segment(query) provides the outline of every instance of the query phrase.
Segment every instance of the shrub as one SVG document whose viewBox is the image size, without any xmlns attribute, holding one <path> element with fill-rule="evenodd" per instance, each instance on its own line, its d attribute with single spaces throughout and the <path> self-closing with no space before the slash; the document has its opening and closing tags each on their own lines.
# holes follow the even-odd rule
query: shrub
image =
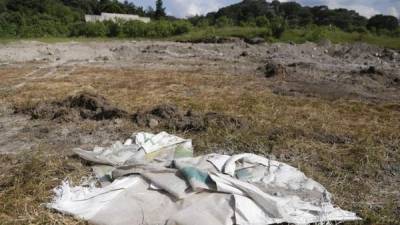
<svg viewBox="0 0 400 225">
<path fill-rule="evenodd" d="M 324 27 L 316 26 L 311 26 L 312 28 L 306 34 L 306 40 L 309 41 L 316 42 L 323 39 L 327 39 L 327 31 Z"/>
<path fill-rule="evenodd" d="M 162 21 L 158 21 L 147 24 L 150 26 L 148 36 L 151 37 L 167 37 L 172 35 L 174 30 L 172 23 L 164 20 L 160 20 Z"/>
<path fill-rule="evenodd" d="M 400 37 L 400 27 L 398 28 L 397 28 L 395 32 L 393 34 L 394 37 Z"/>
<path fill-rule="evenodd" d="M 399 22 L 397 18 L 393 16 L 379 15 L 375 15 L 368 20 L 368 24 L 367 25 L 368 29 L 376 28 L 378 30 L 384 30 L 395 31 L 399 26 Z"/>
<path fill-rule="evenodd" d="M 189 21 L 185 20 L 179 20 L 173 23 L 174 33 L 174 35 L 178 35 L 190 32 L 191 31 L 193 27 L 191 23 Z"/>
<path fill-rule="evenodd" d="M 127 21 L 122 25 L 122 29 L 124 36 L 129 37 L 143 37 L 147 36 L 147 25 L 144 23 L 140 21 Z"/>
<path fill-rule="evenodd" d="M 82 30 L 81 29 L 82 33 L 78 36 L 95 37 L 105 37 L 107 34 L 108 33 L 107 28 L 105 24 L 100 22 L 93 22 L 95 23 L 89 22 L 91 23 L 86 23 Z"/>
<path fill-rule="evenodd" d="M 270 23 L 267 17 L 265 16 L 260 16 L 256 18 L 255 21 L 256 25 L 259 27 L 269 27 L 270 25 Z"/>
<path fill-rule="evenodd" d="M 215 25 L 220 28 L 223 27 L 231 26 L 233 25 L 233 21 L 229 18 L 225 16 L 221 16 L 223 17 L 219 17 L 216 21 Z"/>
<path fill-rule="evenodd" d="M 104 23 L 107 28 L 107 36 L 110 37 L 118 37 L 122 36 L 123 32 L 122 31 L 122 23 L 120 22 L 107 21 Z"/>
<path fill-rule="evenodd" d="M 210 26 L 210 21 L 207 19 L 200 19 L 196 25 L 196 26 L 201 28 L 205 28 L 209 26 Z"/>
<path fill-rule="evenodd" d="M 356 27 L 352 29 L 352 31 L 357 32 L 363 34 L 367 34 L 369 32 L 367 28 L 363 27 Z"/>
<path fill-rule="evenodd" d="M 286 29 L 287 25 L 285 21 L 281 18 L 276 18 L 272 21 L 271 26 L 271 30 L 273 37 L 277 38 L 281 38 L 282 35 Z"/>
</svg>

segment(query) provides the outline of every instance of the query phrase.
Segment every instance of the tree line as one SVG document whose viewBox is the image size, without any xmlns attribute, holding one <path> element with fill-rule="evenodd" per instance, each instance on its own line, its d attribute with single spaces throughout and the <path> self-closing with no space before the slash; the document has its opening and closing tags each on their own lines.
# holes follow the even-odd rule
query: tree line
<svg viewBox="0 0 400 225">
<path fill-rule="evenodd" d="M 372 32 L 377 34 L 400 35 L 398 19 L 392 16 L 378 15 L 368 19 L 351 10 L 343 9 L 330 9 L 326 6 L 304 7 L 295 2 L 280 2 L 276 0 L 269 2 L 262 0 L 245 0 L 240 3 L 229 6 L 203 16 L 196 16 L 186 19 L 178 19 L 167 15 L 162 0 L 156 0 L 155 9 L 150 7 L 145 9 L 127 1 L 123 2 L 116 0 L 0 0 L 0 37 L 60 37 L 77 36 L 100 37 L 166 37 L 186 33 L 195 28 L 210 26 L 217 28 L 228 26 L 259 27 L 265 29 L 267 34 L 278 38 L 286 29 L 313 26 L 329 26 L 336 27 L 348 32 Z M 98 14 L 102 12 L 129 14 L 134 14 L 152 18 L 152 22 L 147 24 L 137 21 L 129 21 L 85 23 L 84 14 Z"/>
<path fill-rule="evenodd" d="M 197 16 L 189 19 L 196 25 L 201 24 L 208 24 L 212 25 L 225 24 L 240 26 L 262 25 L 266 25 L 290 28 L 306 27 L 311 25 L 324 26 L 333 26 L 341 29 L 347 32 L 373 32 L 379 34 L 388 34 L 399 35 L 399 19 L 393 16 L 383 15 L 376 15 L 368 19 L 362 16 L 353 10 L 341 9 L 330 9 L 326 6 L 317 6 L 313 7 L 303 6 L 295 2 L 280 2 L 276 0 L 269 2 L 262 0 L 243 0 L 242 2 L 222 8 L 216 12 L 209 13 L 205 16 Z"/>
</svg>

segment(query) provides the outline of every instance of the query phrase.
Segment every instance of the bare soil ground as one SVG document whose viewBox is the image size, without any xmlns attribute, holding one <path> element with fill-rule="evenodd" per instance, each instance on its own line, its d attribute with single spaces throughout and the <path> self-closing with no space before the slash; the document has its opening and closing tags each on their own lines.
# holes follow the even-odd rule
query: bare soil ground
<svg viewBox="0 0 400 225">
<path fill-rule="evenodd" d="M 42 204 L 51 198 L 51 191 L 65 176 L 79 183 L 79 177 L 91 174 L 85 164 L 71 154 L 71 149 L 77 147 L 89 149 L 96 145 L 107 145 L 117 140 L 122 140 L 135 131 L 146 130 L 154 132 L 165 130 L 194 140 L 197 153 L 216 151 L 229 153 L 252 152 L 272 157 L 295 166 L 326 186 L 335 195 L 335 202 L 343 208 L 355 211 L 366 220 L 355 224 L 399 224 L 400 204 L 400 83 L 400 52 L 363 44 L 335 45 L 328 42 L 318 44 L 308 43 L 300 45 L 280 44 L 268 44 L 250 45 L 237 40 L 231 43 L 217 44 L 198 44 L 148 41 L 138 42 L 123 41 L 47 44 L 35 42 L 20 42 L 0 46 L 0 224 L 76 224 L 80 222 L 47 210 Z"/>
</svg>

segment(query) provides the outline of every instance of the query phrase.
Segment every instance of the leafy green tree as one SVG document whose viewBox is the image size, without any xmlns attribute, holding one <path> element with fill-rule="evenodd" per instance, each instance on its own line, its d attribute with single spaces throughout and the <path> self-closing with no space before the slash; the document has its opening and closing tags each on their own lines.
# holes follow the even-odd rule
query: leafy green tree
<svg viewBox="0 0 400 225">
<path fill-rule="evenodd" d="M 127 21 L 122 25 L 123 35 L 126 37 L 132 37 L 130 38 L 139 37 L 146 37 L 148 29 L 146 24 L 140 21 Z"/>
<path fill-rule="evenodd" d="M 367 25 L 368 29 L 376 28 L 374 29 L 379 30 L 385 29 L 392 32 L 399 28 L 399 21 L 396 17 L 392 16 L 379 15 L 375 15 L 368 20 L 368 24 Z"/>
<path fill-rule="evenodd" d="M 107 36 L 110 37 L 121 37 L 123 35 L 121 22 L 120 21 L 116 22 L 112 21 L 106 21 L 104 23 L 107 28 Z"/>
<path fill-rule="evenodd" d="M 233 21 L 229 18 L 225 16 L 221 16 L 223 17 L 219 17 L 216 21 L 216 25 L 215 23 L 216 26 L 221 28 L 222 27 L 230 26 L 233 25 Z"/>
<path fill-rule="evenodd" d="M 271 23 L 271 30 L 273 37 L 278 38 L 280 38 L 283 34 L 286 29 L 287 25 L 286 21 L 281 17 L 277 17 L 273 19 Z"/>
<path fill-rule="evenodd" d="M 313 16 L 310 9 L 308 8 L 302 8 L 298 15 L 299 18 L 298 23 L 299 26 L 307 26 L 313 23 Z"/>
<path fill-rule="evenodd" d="M 193 27 L 191 23 L 189 21 L 185 20 L 178 20 L 173 22 L 173 29 L 174 29 L 173 33 L 174 35 L 178 35 L 190 32 L 191 31 Z"/>
<path fill-rule="evenodd" d="M 273 0 L 271 4 L 273 9 L 275 13 L 275 15 L 279 15 L 280 13 L 280 1 L 278 0 Z"/>
<path fill-rule="evenodd" d="M 270 22 L 266 16 L 260 16 L 256 18 L 255 21 L 256 25 L 259 27 L 268 27 L 270 26 Z"/>
<path fill-rule="evenodd" d="M 108 33 L 107 28 L 105 24 L 100 22 L 96 22 L 92 23 L 92 22 L 90 23 L 86 23 L 84 28 L 83 31 L 83 35 L 87 37 L 105 37 Z"/>
<path fill-rule="evenodd" d="M 155 14 L 155 18 L 159 20 L 160 19 L 165 17 L 166 16 L 165 9 L 163 6 L 163 1 L 161 0 L 156 0 L 156 7 Z"/>
</svg>

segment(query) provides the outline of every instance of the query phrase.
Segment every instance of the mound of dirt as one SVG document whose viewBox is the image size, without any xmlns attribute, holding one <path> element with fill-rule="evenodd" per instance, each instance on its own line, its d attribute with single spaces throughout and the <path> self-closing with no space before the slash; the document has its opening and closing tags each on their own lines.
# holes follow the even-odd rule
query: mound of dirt
<svg viewBox="0 0 400 225">
<path fill-rule="evenodd" d="M 245 42 L 249 44 L 255 45 L 265 43 L 265 39 L 260 37 L 255 37 L 253 38 L 248 38 L 244 39 Z"/>
<path fill-rule="evenodd" d="M 376 74 L 383 75 L 383 73 L 380 69 L 379 71 L 375 66 L 370 66 L 370 67 L 362 69 L 361 69 L 360 73 L 363 74 Z"/>
<path fill-rule="evenodd" d="M 267 78 L 278 76 L 284 77 L 285 75 L 286 77 L 286 68 L 281 64 L 272 62 L 268 62 L 270 63 L 267 63 L 264 69 L 264 73 Z"/>
<path fill-rule="evenodd" d="M 187 43 L 206 43 L 217 44 L 230 43 L 234 43 L 240 41 L 240 38 L 230 37 L 211 36 L 210 36 L 209 37 L 199 38 L 200 39 L 188 40 L 180 41 L 178 42 Z"/>
<path fill-rule="evenodd" d="M 21 113 L 30 115 L 32 119 L 43 119 L 65 121 L 75 121 L 84 119 L 97 120 L 108 120 L 118 118 L 127 117 L 128 113 L 110 104 L 104 97 L 86 92 L 83 92 L 76 95 L 68 97 L 64 100 L 60 101 L 48 102 L 43 102 L 38 104 L 33 107 L 23 108 L 18 108 L 14 111 L 17 113 Z"/>
<path fill-rule="evenodd" d="M 174 105 L 160 105 L 148 110 L 139 111 L 131 114 L 112 105 L 102 96 L 84 92 L 67 98 L 61 101 L 45 102 L 39 103 L 33 107 L 21 108 L 16 108 L 14 112 L 30 115 L 32 120 L 50 120 L 60 122 L 77 122 L 83 120 L 110 120 L 120 118 L 131 119 L 133 123 L 139 127 L 145 127 L 153 129 L 159 128 L 180 131 L 204 131 L 209 127 L 223 127 L 229 129 L 236 129 L 245 127 L 246 123 L 242 120 L 218 113 L 213 112 L 203 113 L 196 113 L 191 110 L 183 110 Z"/>
<path fill-rule="evenodd" d="M 148 110 L 144 111 L 140 111 L 133 115 L 132 120 L 138 125 L 142 127 L 157 128 L 163 128 L 171 130 L 182 131 L 205 131 L 208 127 L 217 126 L 224 127 L 230 129 L 236 129 L 241 128 L 245 126 L 245 122 L 241 120 L 222 114 L 211 112 L 203 114 L 193 112 L 192 110 L 184 110 L 180 109 L 176 106 L 172 105 L 160 105 Z"/>
</svg>

